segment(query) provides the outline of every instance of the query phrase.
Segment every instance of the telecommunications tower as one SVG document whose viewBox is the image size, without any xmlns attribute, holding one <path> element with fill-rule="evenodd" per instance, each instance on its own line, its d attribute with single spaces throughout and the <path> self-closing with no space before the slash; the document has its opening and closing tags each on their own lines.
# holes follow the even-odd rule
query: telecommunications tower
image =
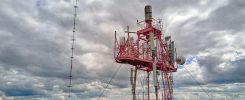
<svg viewBox="0 0 245 100">
<path fill-rule="evenodd" d="M 114 55 L 116 63 L 128 64 L 133 65 L 135 69 L 131 68 L 131 75 L 130 80 L 132 87 L 132 100 L 137 100 L 136 95 L 137 71 L 139 70 L 143 71 L 147 73 L 146 80 L 146 94 L 143 93 L 141 99 L 146 100 L 154 99 L 159 100 L 173 100 L 173 87 L 172 89 L 173 82 L 173 78 L 172 73 L 177 71 L 177 64 L 184 64 L 186 60 L 182 57 L 177 57 L 176 49 L 174 45 L 174 41 L 172 41 L 170 36 L 164 36 L 162 33 L 162 27 L 161 20 L 156 20 L 152 18 L 152 9 L 150 5 L 145 5 L 145 21 L 137 21 L 138 28 L 137 32 L 130 32 L 128 26 L 126 31 L 127 35 L 119 38 L 119 41 L 117 38 L 117 34 L 115 30 L 115 40 Z M 153 74 L 153 84 L 151 84 L 150 78 L 150 74 Z M 153 86 L 154 92 L 150 91 Z M 149 95 L 154 94 L 154 97 Z"/>
</svg>

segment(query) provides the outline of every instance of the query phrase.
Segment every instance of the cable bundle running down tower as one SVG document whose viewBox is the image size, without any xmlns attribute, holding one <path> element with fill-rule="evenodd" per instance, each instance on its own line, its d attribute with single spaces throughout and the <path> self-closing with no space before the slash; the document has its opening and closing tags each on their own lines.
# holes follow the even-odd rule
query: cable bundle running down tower
<svg viewBox="0 0 245 100">
<path fill-rule="evenodd" d="M 126 37 L 121 37 L 117 41 L 117 34 L 115 30 L 115 40 L 114 55 L 116 63 L 124 63 L 129 64 L 135 66 L 135 68 L 131 70 L 130 82 L 132 86 L 132 100 L 136 100 L 141 98 L 136 98 L 137 69 L 139 70 L 147 72 L 146 82 L 147 86 L 147 100 L 153 99 L 160 100 L 158 99 L 167 100 L 173 100 L 173 87 L 172 89 L 173 82 L 172 73 L 177 71 L 177 64 L 184 64 L 186 60 L 182 57 L 177 58 L 176 49 L 174 45 L 174 41 L 171 41 L 171 36 L 166 36 L 162 40 L 163 35 L 161 31 L 162 27 L 161 20 L 156 20 L 152 18 L 152 10 L 150 5 L 145 5 L 145 21 L 140 21 L 142 22 L 137 21 L 139 31 L 135 32 L 130 32 L 128 26 L 126 33 L 127 33 Z M 152 71 L 153 75 L 153 82 L 155 98 L 150 97 L 151 92 L 150 91 L 150 80 L 149 76 Z M 163 90 L 164 91 L 160 92 L 160 81 L 162 86 Z M 144 95 L 144 90 L 141 99 L 145 100 Z M 162 81 L 157 80 L 160 74 Z M 160 98 L 159 93 L 163 96 Z M 133 37 L 137 37 L 136 41 Z"/>
<path fill-rule="evenodd" d="M 72 75 L 73 62 L 74 58 L 74 51 L 75 47 L 74 49 L 75 39 L 76 25 L 77 10 L 78 6 L 77 7 L 78 1 L 79 0 L 76 0 L 74 7 L 74 14 L 73 25 L 72 36 L 72 40 L 71 53 L 71 57 L 70 64 L 71 62 L 70 66 L 69 81 L 69 85 L 68 86 L 69 90 L 69 94 L 68 97 L 71 97 L 71 91 L 72 83 L 71 85 Z"/>
</svg>

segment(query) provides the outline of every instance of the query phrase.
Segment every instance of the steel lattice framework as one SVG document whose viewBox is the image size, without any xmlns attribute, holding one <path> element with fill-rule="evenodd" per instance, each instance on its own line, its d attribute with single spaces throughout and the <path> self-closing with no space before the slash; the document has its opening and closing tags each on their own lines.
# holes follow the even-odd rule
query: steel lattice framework
<svg viewBox="0 0 245 100">
<path fill-rule="evenodd" d="M 162 100 L 173 100 L 173 91 L 172 84 L 173 86 L 172 72 L 177 72 L 176 61 L 176 50 L 174 46 L 174 41 L 171 41 L 171 36 L 163 36 L 162 31 L 162 27 L 161 20 L 156 20 L 152 18 L 151 6 L 147 5 L 145 7 L 145 20 L 140 22 L 137 20 L 138 28 L 137 32 L 130 32 L 127 26 L 126 36 L 120 37 L 118 41 L 118 39 L 116 30 L 115 33 L 115 40 L 114 55 L 116 63 L 124 63 L 129 64 L 135 66 L 135 69 L 131 69 L 131 77 L 130 79 L 132 87 L 132 100 L 136 100 L 136 88 L 137 70 L 141 70 L 147 73 L 146 81 L 147 79 L 147 99 L 150 100 L 150 98 L 158 100 L 158 99 L 162 98 Z M 152 72 L 153 76 L 153 80 L 155 93 L 155 97 L 150 97 L 151 92 L 150 91 L 151 86 L 149 76 Z M 160 91 L 159 93 L 160 88 L 164 88 L 160 98 Z M 158 77 L 162 78 L 162 81 L 158 81 Z M 161 82 L 162 87 L 159 86 L 160 82 Z M 144 94 L 142 98 L 144 99 Z M 136 37 L 136 40 L 133 39 Z"/>
</svg>

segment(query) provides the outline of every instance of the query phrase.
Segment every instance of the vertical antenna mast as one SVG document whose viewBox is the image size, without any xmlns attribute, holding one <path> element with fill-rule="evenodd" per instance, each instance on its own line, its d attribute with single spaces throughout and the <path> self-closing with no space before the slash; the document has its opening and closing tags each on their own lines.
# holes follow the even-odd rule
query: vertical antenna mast
<svg viewBox="0 0 245 100">
<path fill-rule="evenodd" d="M 70 64 L 71 62 L 70 67 L 70 71 L 69 75 L 70 73 L 69 78 L 69 80 L 70 78 L 68 87 L 69 89 L 69 93 L 68 97 L 71 97 L 71 90 L 72 84 L 71 86 L 72 74 L 73 63 L 74 55 L 74 49 L 75 37 L 76 27 L 76 23 L 77 11 L 78 5 L 77 7 L 78 0 L 76 0 L 74 7 L 74 14 L 73 27 L 72 36 L 72 40 L 71 55 L 71 60 Z"/>
</svg>

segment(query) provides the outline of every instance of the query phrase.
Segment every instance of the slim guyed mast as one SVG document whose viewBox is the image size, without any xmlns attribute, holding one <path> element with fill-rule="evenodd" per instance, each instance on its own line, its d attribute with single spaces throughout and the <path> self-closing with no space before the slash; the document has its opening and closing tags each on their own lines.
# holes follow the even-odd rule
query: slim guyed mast
<svg viewBox="0 0 245 100">
<path fill-rule="evenodd" d="M 73 66 L 74 56 L 74 52 L 75 46 L 74 48 L 75 43 L 75 39 L 76 25 L 77 12 L 78 4 L 78 0 L 75 1 L 74 10 L 73 25 L 72 35 L 72 39 L 71 52 L 70 66 L 69 79 L 69 85 L 67 86 L 69 89 L 69 93 L 68 97 L 71 97 L 71 93 L 72 83 L 72 74 Z"/>
<path fill-rule="evenodd" d="M 152 9 L 150 5 L 145 5 L 145 20 L 140 22 L 138 20 L 137 22 L 139 30 L 136 32 L 130 32 L 128 26 L 126 31 L 127 35 L 126 37 L 121 37 L 117 41 L 117 34 L 115 30 L 115 50 L 114 55 L 116 63 L 124 63 L 129 64 L 135 66 L 134 69 L 131 69 L 131 75 L 130 79 L 132 87 L 132 100 L 136 100 L 136 94 L 137 72 L 138 70 L 145 71 L 147 74 L 146 78 L 147 82 L 146 81 L 147 87 L 147 100 L 153 99 L 160 100 L 158 99 L 167 100 L 173 100 L 173 87 L 172 89 L 173 82 L 172 73 L 177 71 L 176 63 L 180 64 L 184 64 L 185 60 L 182 58 L 176 58 L 176 50 L 174 46 L 174 41 L 171 41 L 171 36 L 166 36 L 162 40 L 163 35 L 161 31 L 162 27 L 161 20 L 156 20 L 152 18 Z M 151 93 L 150 88 L 154 87 L 154 91 L 155 97 L 150 97 Z M 150 83 L 150 77 L 149 77 L 152 72 L 153 76 L 153 87 Z M 144 90 L 141 98 L 145 99 L 144 98 Z M 159 92 L 163 87 L 163 91 Z M 134 37 L 137 37 L 135 41 Z M 162 87 L 160 87 L 160 82 L 161 84 Z"/>
</svg>

